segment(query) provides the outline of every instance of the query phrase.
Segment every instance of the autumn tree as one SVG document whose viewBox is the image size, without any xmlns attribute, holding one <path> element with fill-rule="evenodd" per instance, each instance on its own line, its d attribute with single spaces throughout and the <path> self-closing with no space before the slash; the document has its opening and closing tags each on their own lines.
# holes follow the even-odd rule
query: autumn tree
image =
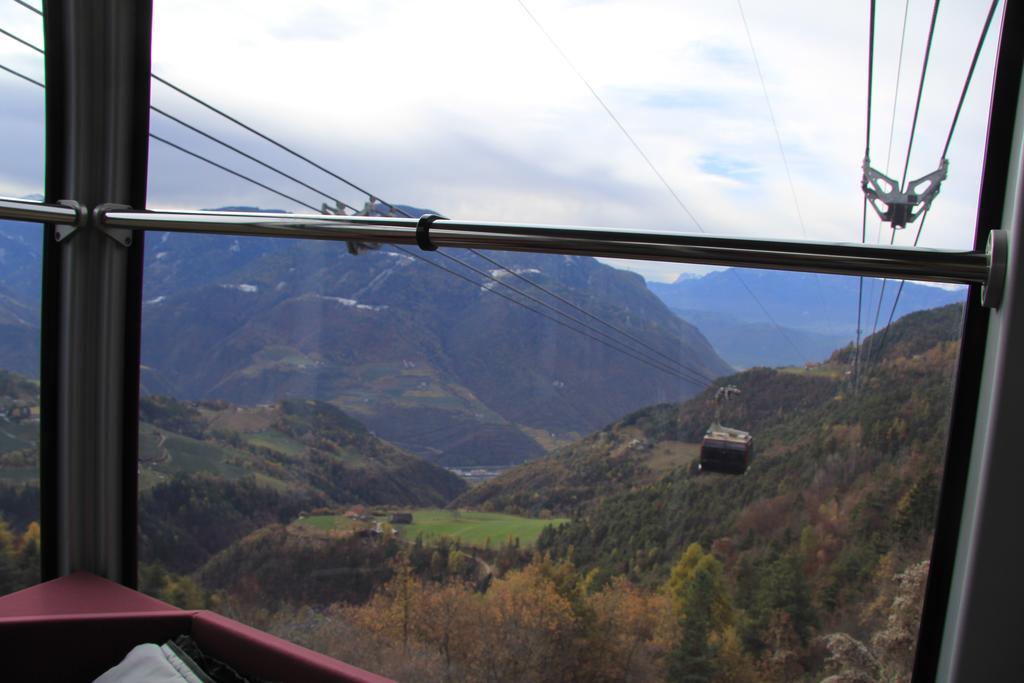
<svg viewBox="0 0 1024 683">
<path fill-rule="evenodd" d="M 733 622 L 733 608 L 723 580 L 723 566 L 712 554 L 703 552 L 699 543 L 692 543 L 686 550 L 673 568 L 667 586 L 668 592 L 672 599 L 679 619 L 685 616 L 695 574 L 699 567 L 710 574 L 714 593 L 709 598 L 713 630 L 719 631 Z"/>
<path fill-rule="evenodd" d="M 470 587 L 462 583 L 453 581 L 441 586 L 420 585 L 420 592 L 414 603 L 415 617 L 413 631 L 418 641 L 433 648 L 440 657 L 444 667 L 445 680 L 452 680 L 457 663 L 469 660 L 472 649 L 472 641 L 475 637 L 474 628 L 481 598 Z"/>
<path fill-rule="evenodd" d="M 15 543 L 15 538 L 6 521 L 0 518 L 0 595 L 4 595 L 20 588 L 20 578 L 17 566 L 17 559 Z"/>
<path fill-rule="evenodd" d="M 528 681 L 540 683 L 568 680 L 579 665 L 581 643 L 577 639 L 578 628 L 571 603 L 559 593 L 553 581 L 536 565 L 529 565 L 522 570 L 510 572 L 504 578 L 494 581 L 482 600 L 481 609 L 477 614 L 475 651 L 470 663 L 473 675 L 468 679 L 498 683 L 508 681 Z"/>
<path fill-rule="evenodd" d="M 722 631 L 713 635 L 711 639 L 711 644 L 716 654 L 716 683 L 758 683 L 762 680 L 751 656 L 744 648 L 736 627 L 728 626 Z"/>
<path fill-rule="evenodd" d="M 696 683 L 715 680 L 718 669 L 716 656 L 724 641 L 724 631 L 733 624 L 733 611 L 723 579 L 723 569 L 721 563 L 709 553 L 704 553 L 699 544 L 691 544 L 674 567 L 668 583 L 668 591 L 674 603 L 682 633 L 679 641 L 672 654 L 670 669 L 672 680 Z"/>
<path fill-rule="evenodd" d="M 665 592 L 655 593 L 639 588 L 624 577 L 618 576 L 591 597 L 589 601 L 593 616 L 587 639 L 588 644 L 582 679 L 590 681 L 632 681 L 665 680 L 668 654 L 679 639 L 679 628 L 671 599 Z"/>
</svg>

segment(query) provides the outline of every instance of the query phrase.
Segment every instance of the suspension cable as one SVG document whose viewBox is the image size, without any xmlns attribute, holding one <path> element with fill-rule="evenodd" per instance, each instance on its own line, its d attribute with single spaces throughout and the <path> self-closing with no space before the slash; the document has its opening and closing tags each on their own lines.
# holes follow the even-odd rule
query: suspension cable
<svg viewBox="0 0 1024 683">
<path fill-rule="evenodd" d="M 908 174 L 923 93 L 933 40 L 940 0 L 934 0 L 927 38 L 925 52 L 922 62 L 921 76 L 919 80 L 911 128 L 909 136 L 904 168 L 900 185 L 901 191 L 906 191 Z M 865 353 L 865 363 L 869 363 L 871 352 L 871 347 L 876 336 L 888 280 L 883 279 L 876 310 L 872 332 L 868 346 Z M 896 226 L 891 226 L 890 244 L 894 244 L 896 232 Z M 918 230 L 920 236 L 920 227 L 923 223 L 923 218 Z"/>
<path fill-rule="evenodd" d="M 885 170 L 887 176 L 890 172 L 894 143 L 895 125 L 902 79 L 902 66 L 904 58 L 906 33 L 908 24 L 909 0 L 904 1 L 904 10 L 896 71 L 896 80 L 890 118 L 890 123 Z M 876 243 L 881 243 L 882 228 L 885 223 L 879 219 L 876 237 Z"/>
<path fill-rule="evenodd" d="M 618 343 L 622 343 L 608 334 L 588 325 L 583 321 L 570 315 L 543 301 L 499 279 L 448 253 L 438 250 L 438 254 L 488 279 L 509 289 L 517 294 L 562 316 L 575 323 L 593 331 L 600 335 Z M 688 367 L 680 366 L 689 372 L 699 377 L 699 381 L 710 384 L 713 380 Z M 651 362 L 664 364 L 648 357 Z M 678 363 L 678 361 L 670 358 L 670 363 Z"/>
<path fill-rule="evenodd" d="M 500 263 L 487 255 L 475 250 L 471 250 L 475 255 L 524 282 L 540 289 L 564 304 L 606 326 L 670 362 L 677 363 L 678 361 L 660 351 L 637 337 L 606 321 L 558 294 L 545 288 L 518 272 Z M 705 379 L 711 381 L 708 377 L 700 375 Z"/>
<path fill-rule="evenodd" d="M 760 83 L 770 120 L 773 127 L 780 155 L 784 168 L 793 202 L 802 234 L 806 240 L 808 235 L 804 218 L 796 190 L 781 134 L 770 99 L 766 83 L 746 16 L 743 9 L 742 0 L 737 0 L 737 5 Z M 816 294 L 825 313 L 825 320 L 830 332 L 834 335 L 834 329 L 832 325 L 830 309 L 826 306 L 822 292 L 821 275 L 815 272 L 814 277 Z"/>
<path fill-rule="evenodd" d="M 35 7 L 22 0 L 13 0 L 18 4 L 24 7 L 39 15 L 39 16 L 43 16 L 43 12 Z"/>
<path fill-rule="evenodd" d="M 369 197 L 372 202 L 377 200 L 393 212 L 412 218 L 412 215 L 400 207 L 384 200 L 336 173 L 315 162 L 284 144 L 261 132 L 202 99 L 154 74 L 153 78 L 239 126 L 298 158 L 314 167 L 328 174 Z M 226 147 L 238 151 L 237 149 L 198 130 L 204 136 L 215 140 Z M 551 292 L 538 284 L 531 282 L 530 284 L 550 295 L 559 298 Z M 323 195 L 330 196 L 317 189 L 300 181 L 295 181 Z M 274 171 L 292 180 L 296 179 L 273 168 Z M 484 258 L 476 249 L 470 249 L 471 252 Z M 625 336 L 629 336 L 613 326 L 606 324 Z M 175 119 L 184 125 L 195 130 L 192 126 Z M 250 159 L 255 159 L 250 155 L 239 152 Z M 169 116 L 163 111 L 157 112 Z M 261 161 L 261 165 L 268 166 Z"/>
<path fill-rule="evenodd" d="M 518 4 L 560 55 L 564 61 L 580 80 L 637 152 L 675 201 L 691 220 L 701 233 L 706 231 L 693 213 L 658 169 L 644 150 L 606 103 L 553 37 L 545 28 L 522 0 L 517 0 Z"/>
<path fill-rule="evenodd" d="M 583 330 L 588 328 L 584 325 L 582 330 L 575 328 L 555 317 L 533 308 L 526 304 L 492 288 L 487 288 L 470 278 L 420 255 L 399 245 L 391 245 L 395 248 L 426 263 L 458 277 L 485 291 L 493 293 L 526 309 L 606 346 L 657 369 L 694 384 L 707 386 L 710 382 L 692 379 L 681 374 L 674 369 L 654 364 L 624 348 L 610 344 L 599 338 L 588 334 Z M 314 211 L 319 211 L 316 207 L 216 162 L 208 158 L 151 133 L 153 138 L 182 152 L 273 193 Z M 441 253 L 447 258 L 461 264 L 466 265 L 461 260 L 447 254 Z"/>
<path fill-rule="evenodd" d="M 218 163 L 209 158 L 181 146 L 151 132 L 149 136 L 154 139 L 177 150 L 193 157 L 217 168 L 295 203 L 312 210 L 315 212 L 320 212 L 316 207 L 292 196 L 278 190 L 239 172 Z"/>
<path fill-rule="evenodd" d="M 1000 0 L 993 0 L 991 4 L 974 51 L 971 61 L 946 138 L 942 154 L 940 158 L 945 160 L 971 83 L 990 27 Z M 883 331 L 876 357 L 881 358 L 901 295 L 907 280 L 901 280 L 888 317 L 888 321 Z M 927 213 L 922 217 L 914 239 L 913 246 L 917 246 L 921 237 Z"/>
<path fill-rule="evenodd" d="M 599 338 L 591 335 L 580 329 L 572 327 L 560 319 L 533 308 L 523 302 L 492 288 L 483 287 L 482 284 L 465 275 L 427 258 L 422 254 L 399 245 L 391 245 L 400 251 L 410 256 L 461 279 L 467 282 L 475 287 L 494 294 L 510 302 L 588 338 L 609 348 L 624 354 L 640 362 L 672 375 L 689 383 L 705 387 L 711 384 L 699 382 L 660 366 L 656 366 L 627 350 L 610 344 Z"/>
<path fill-rule="evenodd" d="M 559 54 L 563 60 L 583 84 L 634 148 L 661 183 L 701 233 L 707 233 L 704 227 L 685 203 L 628 130 L 582 73 L 575 65 L 558 43 L 526 5 L 523 0 L 517 0 L 518 4 Z M 806 361 L 807 357 L 787 334 L 744 280 L 736 269 L 729 269 L 779 333 L 792 347 L 798 356 Z"/>
<path fill-rule="evenodd" d="M 155 106 L 151 105 L 151 110 L 212 141 L 297 184 L 308 189 L 325 198 L 337 202 L 345 208 L 356 211 L 356 209 L 340 201 L 332 195 L 289 174 L 284 172 L 237 147 L 228 143 L 221 139 Z"/>
<path fill-rule="evenodd" d="M 28 82 L 36 85 L 40 87 L 45 88 L 45 84 L 15 70 L 8 67 L 4 65 L 0 64 L 0 69 L 9 73 Z"/>
<path fill-rule="evenodd" d="M 580 325 L 583 329 L 572 327 L 561 320 L 529 306 L 492 288 L 481 287 L 484 291 L 488 291 L 591 339 L 609 348 L 694 385 L 706 387 L 713 381 L 698 371 L 676 361 L 680 369 L 670 367 L 635 353 L 627 348 L 620 346 L 621 342 L 594 328 L 495 278 L 448 254 L 442 253 L 443 256 L 481 274 L 485 277 L 553 310 L 557 313 Z M 288 200 L 317 212 L 317 207 L 279 190 L 153 133 L 149 133 L 150 137 L 177 150 Z M 467 281 L 477 287 L 482 285 L 469 278 L 398 245 L 392 246 L 418 259 Z M 45 85 L 1 64 L 3 70 L 43 88 Z M 583 330 L 590 330 L 607 337 L 614 343 L 609 343 L 597 336 L 589 334 Z M 690 373 L 694 376 L 683 375 L 680 370 Z"/>
<path fill-rule="evenodd" d="M 43 49 L 24 39 L 0 27 L 0 33 L 33 50 L 41 54 L 45 54 Z"/>
<path fill-rule="evenodd" d="M 958 122 L 968 91 L 971 82 L 989 29 L 1000 0 L 993 0 L 991 4 L 972 58 L 951 124 L 945 142 L 941 158 L 945 158 L 948 152 L 954 132 Z"/>
<path fill-rule="evenodd" d="M 901 191 L 905 191 L 909 167 L 919 114 L 923 91 L 933 40 L 940 0 L 935 0 L 933 7 L 922 66 L 915 104 L 913 119 L 910 133 L 901 184 Z"/>
<path fill-rule="evenodd" d="M 413 216 L 396 205 L 388 203 L 337 174 L 326 170 L 319 165 L 210 104 L 154 75 L 153 77 L 245 129 L 289 152 L 317 168 L 324 170 L 348 185 L 367 195 L 371 202 L 379 201 L 391 210 L 412 218 Z M 151 105 L 151 109 L 190 130 L 308 189 L 351 209 L 333 196 L 291 175 L 281 171 L 252 155 L 208 133 L 157 107 Z M 162 143 L 304 207 L 317 211 L 317 207 L 271 187 L 246 175 L 218 163 L 196 152 L 187 149 L 151 132 L 150 137 Z M 517 293 L 615 342 L 621 342 L 552 306 L 501 281 L 446 253 L 438 252 L 443 256 L 457 262 L 500 285 L 511 289 Z M 689 367 L 656 350 L 654 351 L 675 365 L 698 378 L 697 382 L 709 383 L 713 380 L 697 370 Z M 570 303 L 575 308 L 630 339 L 638 341 L 635 337 Z M 42 49 L 0 28 L 1 32 L 42 54 Z M 471 248 L 471 252 L 501 268 L 516 275 L 512 270 Z M 523 278 L 533 286 L 564 302 L 569 302 L 538 284 Z M 43 85 L 16 72 L 11 72 L 42 87 Z M 653 350 L 649 345 L 639 342 L 644 346 Z"/>
<path fill-rule="evenodd" d="M 677 369 L 655 363 L 626 349 L 608 343 L 583 331 L 590 330 L 604 334 L 557 310 L 552 309 L 557 313 L 580 325 L 584 329 L 577 329 L 552 316 L 535 309 L 492 288 L 481 287 L 483 290 L 496 294 L 565 327 L 650 366 L 693 384 L 708 386 L 711 380 L 702 376 L 698 380 L 681 374 Z M 316 207 L 212 160 L 204 156 L 151 133 L 151 137 L 197 159 L 302 206 L 318 212 Z M 439 254 L 475 272 L 496 283 L 500 284 L 529 299 L 551 308 L 543 302 L 477 269 L 454 256 L 438 251 Z M 391 245 L 403 252 L 415 256 L 420 260 L 453 274 L 457 273 L 398 245 Z M 697 372 L 679 363 L 679 367 L 698 376 Z M 481 288 L 480 284 L 464 276 L 459 276 L 470 283 Z M 618 341 L 611 338 L 612 343 Z"/>
<path fill-rule="evenodd" d="M 871 123 L 872 113 L 873 83 L 873 75 L 875 32 L 876 0 L 871 0 L 869 12 L 869 38 L 868 61 L 867 96 L 867 111 L 866 124 L 865 147 L 864 157 L 867 161 L 870 157 Z"/>
<path fill-rule="evenodd" d="M 252 178 L 220 164 L 204 156 L 180 146 L 154 134 L 155 139 L 240 178 L 314 211 L 319 211 L 316 207 L 264 184 Z M 334 201 L 339 201 L 331 195 L 285 173 L 278 171 L 259 159 L 157 108 L 159 113 L 255 162 L 276 172 L 285 177 Z M 661 353 L 615 326 L 588 312 L 541 286 L 525 278 L 521 278 L 535 287 L 567 303 L 610 328 L 652 350 L 683 370 L 699 377 L 701 382 L 709 382 L 713 380 L 697 370 Z M 616 342 L 622 343 L 602 331 L 597 330 L 553 307 L 545 302 L 517 289 L 455 257 L 439 251 L 439 254 L 519 294 L 591 330 Z M 514 271 L 475 250 L 471 249 L 474 254 L 519 277 Z M 400 211 L 408 217 L 413 217 L 398 207 L 389 205 L 393 210 Z"/>
<path fill-rule="evenodd" d="M 246 124 L 189 92 L 165 79 L 153 73 L 152 78 L 182 95 L 219 115 L 260 138 L 349 186 L 353 189 L 374 199 L 379 199 L 373 194 L 343 177 L 337 174 L 271 137 Z M 393 209 L 393 205 L 382 202 Z"/>
<path fill-rule="evenodd" d="M 278 169 L 256 157 L 154 106 L 154 111 L 248 159 L 328 199 L 336 202 L 354 211 L 355 209 L 341 202 L 332 195 Z M 677 364 L 678 360 L 667 356 L 638 339 L 538 284 L 524 277 L 493 259 L 482 254 L 473 248 L 471 252 L 548 294 L 584 313 L 590 317 L 660 355 L 673 364 Z M 316 211 L 316 207 L 279 192 L 233 170 L 219 165 L 207 158 L 171 143 L 164 139 L 154 136 L 158 140 L 226 171 L 265 188 L 301 205 Z M 413 217 L 399 207 L 392 205 L 388 205 L 391 210 L 403 213 L 408 217 Z M 701 374 L 701 380 L 709 382 L 713 380 Z M 682 366 L 685 369 L 697 374 L 695 370 Z M 458 261 L 466 267 L 472 269 L 468 264 Z M 531 298 L 528 294 L 516 291 L 524 296 Z M 544 301 L 537 302 L 550 308 Z M 455 258 L 443 253 L 446 258 Z"/>
<path fill-rule="evenodd" d="M 294 150 L 288 146 L 252 127 L 199 97 L 153 73 L 152 78 L 255 135 L 369 197 L 371 201 L 379 201 L 391 210 L 412 218 L 411 215 L 395 205 L 385 201 L 370 192 Z M 701 232 L 707 232 L 678 196 L 650 160 L 642 149 L 579 71 L 575 67 L 557 44 L 521 0 L 517 1 L 578 75 L 642 156 L 679 204 L 690 217 Z M 732 271 L 750 295 L 779 332 L 802 358 L 804 355 L 790 337 L 784 331 L 760 300 L 736 272 Z M 24 43 L 40 52 L 44 51 L 28 43 Z M 161 138 L 162 143 L 172 144 Z M 304 206 L 310 205 L 300 202 Z"/>
<path fill-rule="evenodd" d="M 871 0 L 869 10 L 869 33 L 867 81 L 866 117 L 864 164 L 868 164 L 870 157 L 870 141 L 872 110 L 874 52 L 875 34 L 876 0 Z M 858 292 L 856 337 L 854 363 L 854 389 L 859 385 L 861 327 L 862 317 L 864 276 L 858 276 Z M 862 219 L 862 243 L 866 243 L 867 196 L 864 196 Z"/>
</svg>

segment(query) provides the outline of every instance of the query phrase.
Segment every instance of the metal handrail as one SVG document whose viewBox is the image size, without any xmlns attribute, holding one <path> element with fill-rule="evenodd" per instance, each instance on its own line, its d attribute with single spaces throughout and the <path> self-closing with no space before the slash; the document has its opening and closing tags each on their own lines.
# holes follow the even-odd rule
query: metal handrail
<svg viewBox="0 0 1024 683">
<path fill-rule="evenodd" d="M 799 271 L 951 283 L 991 285 L 992 272 L 1000 273 L 1003 253 L 824 242 L 767 239 L 672 232 L 437 219 L 429 225 L 429 239 L 435 246 L 580 255 Z M 147 211 L 100 207 L 95 218 L 97 227 L 191 233 L 211 233 L 282 238 L 408 244 L 417 245 L 417 218 L 198 211 Z M 58 223 L 75 223 L 76 211 L 66 206 L 0 198 L 0 218 Z"/>
<path fill-rule="evenodd" d="M 430 224 L 429 239 L 435 246 L 596 256 L 869 276 L 964 284 L 989 284 L 990 256 L 983 252 L 853 244 L 744 238 L 660 231 L 642 231 L 586 227 L 480 222 L 439 219 Z M 109 210 L 102 215 L 101 222 L 105 227 L 199 233 L 213 232 L 236 235 L 409 244 L 416 244 L 416 218 L 217 212 Z"/>
<path fill-rule="evenodd" d="M 8 219 L 12 220 L 65 225 L 76 225 L 81 221 L 82 215 L 80 209 L 71 204 L 49 204 L 37 201 L 4 197 L 0 197 L 0 219 Z"/>
</svg>

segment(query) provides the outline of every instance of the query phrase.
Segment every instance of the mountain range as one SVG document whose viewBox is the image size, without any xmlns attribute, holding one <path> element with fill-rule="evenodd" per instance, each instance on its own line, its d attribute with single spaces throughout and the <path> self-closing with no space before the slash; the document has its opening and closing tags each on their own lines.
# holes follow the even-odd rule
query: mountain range
<svg viewBox="0 0 1024 683">
<path fill-rule="evenodd" d="M 548 309 L 441 256 L 387 246 L 353 256 L 340 245 L 322 242 L 149 232 L 145 247 L 142 392 L 192 400 L 221 399 L 248 406 L 289 398 L 310 398 L 334 403 L 385 439 L 444 465 L 504 465 L 528 461 L 643 406 L 691 397 L 709 380 L 742 367 L 797 365 L 820 359 L 852 339 L 857 296 L 857 278 L 756 270 L 716 272 L 667 284 L 646 282 L 638 275 L 583 257 L 484 252 L 509 270 L 464 251 L 449 252 L 493 277 L 548 303 Z M 37 375 L 41 233 L 37 226 L 0 221 L 0 366 L 28 376 Z M 963 293 L 908 283 L 901 298 L 900 312 L 961 300 Z M 865 330 L 880 281 L 865 279 Z M 599 323 L 524 281 L 531 280 L 605 321 Z M 770 322 L 743 285 L 752 288 L 773 316 Z M 554 308 L 577 319 L 558 325 Z M 581 335 L 579 321 L 592 326 Z M 508 297 L 541 312 L 528 311 Z M 425 210 L 405 207 L 413 216 Z M 242 206 L 222 209 L 259 211 Z"/>
<path fill-rule="evenodd" d="M 143 317 L 142 392 L 192 400 L 220 399 L 252 406 L 293 397 L 332 402 L 390 441 L 443 465 L 506 465 L 541 456 L 551 445 L 573 439 L 641 406 L 693 396 L 706 381 L 730 370 L 699 331 L 670 312 L 647 288 L 641 277 L 585 257 L 486 253 L 508 270 L 465 252 L 451 251 L 478 269 L 548 302 L 549 310 L 443 257 L 387 246 L 353 256 L 341 245 L 311 241 L 148 233 L 146 244 Z M 3 247 L 18 256 L 0 264 L 0 287 L 12 290 L 11 303 L 38 310 L 39 233 L 0 224 Z M 31 350 L 32 324 L 18 328 L 26 342 L 8 345 L 0 365 L 33 375 L 35 352 L 19 357 L 15 350 Z M 525 277 L 602 319 L 599 324 L 523 281 Z M 556 325 L 554 308 L 594 327 L 581 335 L 578 322 Z M 509 301 L 509 297 L 542 311 L 543 316 Z M 430 265 L 426 260 L 461 274 L 462 278 Z M 679 363 L 688 370 L 670 370 Z"/>
<path fill-rule="evenodd" d="M 41 226 L 0 220 L 0 367 L 27 376 L 39 376 L 39 322 L 42 251 Z"/>
<path fill-rule="evenodd" d="M 697 277 L 681 277 L 672 283 L 650 282 L 648 286 L 677 315 L 697 326 L 723 358 L 738 369 L 760 366 L 777 367 L 823 361 L 834 349 L 854 341 L 856 335 L 859 286 L 859 278 L 853 277 L 755 269 L 725 269 Z M 965 289 L 961 287 L 950 289 L 909 282 L 904 285 L 894 319 L 911 312 L 963 301 Z M 875 317 L 884 281 L 874 278 L 863 278 L 862 336 L 885 326 L 899 284 L 897 280 L 886 283 L 881 314 L 876 324 Z"/>
</svg>

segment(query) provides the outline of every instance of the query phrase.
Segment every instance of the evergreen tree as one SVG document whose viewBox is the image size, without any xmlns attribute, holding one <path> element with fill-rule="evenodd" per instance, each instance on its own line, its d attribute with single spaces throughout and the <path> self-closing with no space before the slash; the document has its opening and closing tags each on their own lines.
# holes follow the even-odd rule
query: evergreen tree
<svg viewBox="0 0 1024 683">
<path fill-rule="evenodd" d="M 802 641 L 806 641 L 810 628 L 816 624 L 815 614 L 811 601 L 810 590 L 803 573 L 799 556 L 795 554 L 787 554 L 781 556 L 767 567 L 755 604 L 762 619 L 770 620 L 774 614 L 780 611 L 786 613 L 789 621 Z"/>
<path fill-rule="evenodd" d="M 682 632 L 680 642 L 672 654 L 670 673 L 672 681 L 692 683 L 713 680 L 717 670 L 716 660 L 717 650 L 715 643 L 721 643 L 726 629 L 731 627 L 734 619 L 733 610 L 723 578 L 723 566 L 711 553 L 704 553 L 699 544 L 691 544 L 674 567 L 668 583 L 668 590 L 674 603 Z"/>
<path fill-rule="evenodd" d="M 713 630 L 713 594 L 715 590 L 715 577 L 707 565 L 698 565 L 694 570 L 685 588 L 685 610 L 680 620 L 683 634 L 679 644 L 672 654 L 670 669 L 671 680 L 680 683 L 703 683 L 712 681 L 716 671 L 715 662 L 715 650 L 711 644 L 711 638 Z"/>
</svg>

